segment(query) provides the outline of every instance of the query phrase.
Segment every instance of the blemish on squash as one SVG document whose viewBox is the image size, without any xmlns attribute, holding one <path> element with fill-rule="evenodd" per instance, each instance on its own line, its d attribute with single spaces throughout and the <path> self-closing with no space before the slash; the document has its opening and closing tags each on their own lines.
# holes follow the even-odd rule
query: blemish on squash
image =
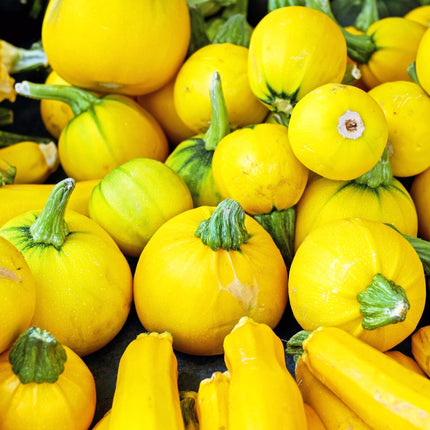
<svg viewBox="0 0 430 430">
<path fill-rule="evenodd" d="M 11 280 L 15 282 L 22 282 L 22 278 L 13 271 L 4 267 L 0 266 L 0 278 L 3 278 Z"/>
</svg>

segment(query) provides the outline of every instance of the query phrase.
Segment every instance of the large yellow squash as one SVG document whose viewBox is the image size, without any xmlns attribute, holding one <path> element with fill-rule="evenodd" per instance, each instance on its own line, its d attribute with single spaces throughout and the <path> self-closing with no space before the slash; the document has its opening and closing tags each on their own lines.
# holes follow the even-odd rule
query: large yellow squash
<svg viewBox="0 0 430 430">
<path fill-rule="evenodd" d="M 165 2 L 154 0 L 137 1 L 133 0 L 116 1 L 90 0 L 52 0 L 49 4 L 44 17 L 42 29 L 42 42 L 50 64 L 60 77 L 73 85 L 102 92 L 111 92 L 135 95 L 147 93 L 160 88 L 170 80 L 178 70 L 186 55 L 190 36 L 190 22 L 186 0 L 172 0 Z"/>
</svg>

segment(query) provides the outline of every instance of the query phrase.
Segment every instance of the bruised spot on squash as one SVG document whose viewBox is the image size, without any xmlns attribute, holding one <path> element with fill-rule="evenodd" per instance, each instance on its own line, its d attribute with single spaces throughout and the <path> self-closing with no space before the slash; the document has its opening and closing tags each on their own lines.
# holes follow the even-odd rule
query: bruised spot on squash
<svg viewBox="0 0 430 430">
<path fill-rule="evenodd" d="M 18 283 L 22 282 L 22 279 L 18 274 L 11 270 L 4 267 L 0 266 L 0 278 L 3 278 L 11 280 Z M 20 269 L 19 267 L 18 270 Z"/>
</svg>

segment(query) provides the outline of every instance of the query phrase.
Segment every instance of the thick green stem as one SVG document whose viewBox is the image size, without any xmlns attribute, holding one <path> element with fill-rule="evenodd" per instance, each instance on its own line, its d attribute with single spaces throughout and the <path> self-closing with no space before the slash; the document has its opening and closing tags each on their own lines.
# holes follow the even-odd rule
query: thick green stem
<svg viewBox="0 0 430 430">
<path fill-rule="evenodd" d="M 0 125 L 9 125 L 13 123 L 13 117 L 14 119 L 13 112 L 11 109 L 4 108 L 0 108 Z"/>
<path fill-rule="evenodd" d="M 19 378 L 22 384 L 35 383 L 55 383 L 64 370 L 64 365 L 67 360 L 67 355 L 63 346 L 48 332 L 39 328 L 31 327 L 20 336 L 12 348 L 9 355 L 9 361 L 12 366 L 12 370 Z"/>
<path fill-rule="evenodd" d="M 294 254 L 295 217 L 295 207 L 291 207 L 282 211 L 275 210 L 267 214 L 259 214 L 253 216 L 264 228 L 271 236 L 281 253 L 287 267 L 290 267 Z"/>
<path fill-rule="evenodd" d="M 386 224 L 395 230 L 405 238 L 413 247 L 417 253 L 423 265 L 425 275 L 430 277 L 430 242 L 420 238 L 407 235 L 400 232 L 394 225 L 390 224 Z"/>
<path fill-rule="evenodd" d="M 49 197 L 41 213 L 36 220 L 30 227 L 30 232 L 34 242 L 48 245 L 52 245 L 58 249 L 62 246 L 69 231 L 64 218 L 66 207 L 71 194 L 75 186 L 75 180 L 71 178 L 67 178 L 56 184 Z"/>
<path fill-rule="evenodd" d="M 228 18 L 224 25 L 223 23 L 216 33 L 212 41 L 213 44 L 228 43 L 234 44 L 240 46 L 249 47 L 251 33 L 251 29 L 247 21 L 246 15 L 239 14 L 235 14 Z"/>
<path fill-rule="evenodd" d="M 6 161 L 0 158 L 0 187 L 4 185 L 6 185 L 13 184 L 16 174 L 16 167 L 11 165 Z"/>
<path fill-rule="evenodd" d="M 388 147 L 386 147 L 380 159 L 376 165 L 369 171 L 354 180 L 358 184 L 366 186 L 370 188 L 377 188 L 380 186 L 386 186 L 390 185 L 393 181 L 393 177 L 391 167 L 389 160 Z"/>
<path fill-rule="evenodd" d="M 209 219 L 201 221 L 195 233 L 195 236 L 201 238 L 202 242 L 214 251 L 218 251 L 220 248 L 227 251 L 232 250 L 239 250 L 242 244 L 247 242 L 250 236 L 245 226 L 245 212 L 238 202 L 232 199 L 225 199 L 217 206 Z"/>
<path fill-rule="evenodd" d="M 47 144 L 51 142 L 51 140 L 47 138 L 38 137 L 18 134 L 10 132 L 2 131 L 0 129 L 0 148 L 9 146 L 20 142 L 29 141 L 38 143 Z"/>
<path fill-rule="evenodd" d="M 199 4 L 193 5 L 188 5 L 190 20 L 191 33 L 190 40 L 188 48 L 187 57 L 188 57 L 202 47 L 210 44 L 209 38 L 206 32 L 206 26 L 204 16 Z"/>
<path fill-rule="evenodd" d="M 303 347 L 303 343 L 311 334 L 311 332 L 303 330 L 297 333 L 290 338 L 287 342 L 286 350 L 287 354 L 297 356 L 295 355 L 301 356 L 304 352 Z"/>
<path fill-rule="evenodd" d="M 195 398 L 186 395 L 186 392 L 180 392 L 180 404 L 183 421 L 184 421 L 185 429 L 190 428 L 198 428 L 198 420 L 195 413 Z"/>
<path fill-rule="evenodd" d="M 36 99 L 48 99 L 62 101 L 69 105 L 74 115 L 76 116 L 90 109 L 93 105 L 102 102 L 98 97 L 87 91 L 72 86 L 62 85 L 56 85 L 38 84 L 26 81 L 15 84 L 15 89 L 18 94 Z"/>
<path fill-rule="evenodd" d="M 10 74 L 32 70 L 41 67 L 46 67 L 48 64 L 48 60 L 44 51 L 41 43 L 34 43 L 30 49 L 19 48 L 5 41 L 0 41 L 1 50 L 1 54 L 0 56 L 7 69 Z"/>
<path fill-rule="evenodd" d="M 357 299 L 360 304 L 360 312 L 363 316 L 362 325 L 366 330 L 373 330 L 385 326 L 389 324 L 393 324 L 404 321 L 410 306 L 405 290 L 401 286 L 397 285 L 392 281 L 387 279 L 384 275 L 379 273 L 374 276 L 370 285 L 363 291 L 357 295 Z"/>
<path fill-rule="evenodd" d="M 364 0 L 364 2 L 361 10 L 355 21 L 354 27 L 361 31 L 366 32 L 370 26 L 379 19 L 379 15 L 377 7 L 377 0 Z"/>
<path fill-rule="evenodd" d="M 214 72 L 210 86 L 210 97 L 212 109 L 211 122 L 210 126 L 203 137 L 205 144 L 205 149 L 208 151 L 214 151 L 221 139 L 225 136 L 230 133 L 230 127 L 227 109 L 222 89 L 221 78 L 218 72 Z"/>
</svg>

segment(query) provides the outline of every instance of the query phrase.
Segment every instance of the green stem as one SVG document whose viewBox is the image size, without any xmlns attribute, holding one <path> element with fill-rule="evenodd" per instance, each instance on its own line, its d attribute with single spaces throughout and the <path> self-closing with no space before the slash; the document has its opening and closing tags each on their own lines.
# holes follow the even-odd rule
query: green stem
<svg viewBox="0 0 430 430">
<path fill-rule="evenodd" d="M 239 14 L 235 14 L 228 18 L 224 25 L 223 23 L 216 33 L 212 41 L 213 45 L 214 44 L 228 43 L 248 48 L 250 42 L 251 30 L 247 20 L 246 16 Z"/>
<path fill-rule="evenodd" d="M 20 336 L 12 348 L 9 355 L 9 361 L 12 366 L 12 370 L 19 378 L 22 384 L 35 383 L 55 383 L 64 370 L 64 365 L 67 360 L 67 355 L 63 346 L 48 332 L 39 328 L 31 327 Z"/>
<path fill-rule="evenodd" d="M 41 43 L 36 43 L 29 49 L 19 48 L 3 41 L 2 44 L 2 51 L 6 50 L 9 58 L 9 63 L 7 64 L 8 72 L 12 74 L 20 72 L 29 71 L 41 67 L 48 67 L 48 60 L 44 51 Z"/>
<path fill-rule="evenodd" d="M 56 85 L 38 84 L 27 81 L 25 81 L 15 84 L 15 89 L 18 94 L 36 99 L 45 99 L 58 100 L 64 102 L 69 105 L 74 115 L 77 116 L 90 109 L 93 105 L 102 102 L 98 97 L 87 91 L 72 86 L 62 85 Z"/>
<path fill-rule="evenodd" d="M 13 123 L 13 111 L 10 109 L 4 108 L 0 108 L 0 125 L 9 125 Z"/>
<path fill-rule="evenodd" d="M 20 142 L 29 141 L 33 142 L 46 144 L 51 142 L 51 140 L 46 138 L 31 136 L 18 134 L 10 132 L 2 131 L 0 129 L 0 148 L 9 146 Z"/>
<path fill-rule="evenodd" d="M 16 167 L 11 165 L 6 161 L 0 158 L 0 187 L 4 185 L 6 185 L 13 184 L 16 174 Z"/>
<path fill-rule="evenodd" d="M 353 63 L 348 63 L 341 83 L 345 85 L 350 85 L 354 84 L 357 80 L 361 78 L 361 72 L 357 65 Z"/>
<path fill-rule="evenodd" d="M 201 221 L 194 235 L 200 238 L 204 244 L 208 246 L 214 251 L 218 251 L 220 248 L 227 251 L 232 250 L 239 250 L 242 244 L 247 242 L 250 236 L 245 226 L 245 213 L 243 209 L 237 201 L 230 199 L 225 199 L 217 206 L 209 219 Z"/>
<path fill-rule="evenodd" d="M 354 27 L 361 31 L 366 32 L 371 25 L 379 19 L 379 15 L 377 7 L 377 3 L 376 0 L 364 0 L 362 8 L 355 21 Z"/>
<path fill-rule="evenodd" d="M 417 253 L 423 265 L 425 275 L 430 277 L 430 242 L 420 238 L 407 235 L 400 232 L 394 225 L 390 224 L 386 224 L 395 230 L 405 238 L 410 243 Z"/>
<path fill-rule="evenodd" d="M 56 184 L 49 197 L 41 213 L 36 220 L 30 227 L 30 232 L 34 242 L 48 245 L 52 245 L 58 249 L 62 246 L 69 231 L 64 218 L 66 207 L 71 194 L 75 186 L 75 180 L 71 178 L 67 178 Z"/>
<path fill-rule="evenodd" d="M 311 332 L 303 330 L 297 333 L 290 338 L 287 342 L 286 350 L 287 354 L 295 356 L 297 355 L 299 356 L 303 354 L 304 352 L 303 346 L 303 342 L 311 335 Z"/>
<path fill-rule="evenodd" d="M 191 33 L 190 40 L 188 48 L 187 57 L 191 56 L 195 52 L 202 47 L 210 44 L 209 38 L 206 32 L 206 26 L 203 13 L 199 5 L 195 4 L 196 5 L 190 5 L 188 6 L 190 18 Z"/>
<path fill-rule="evenodd" d="M 287 267 L 290 267 L 294 254 L 295 217 L 295 208 L 293 207 L 283 210 L 275 210 L 267 214 L 259 214 L 253 216 L 271 236 L 281 253 Z"/>
<path fill-rule="evenodd" d="M 227 109 L 222 89 L 221 79 L 218 72 L 214 72 L 210 86 L 210 97 L 212 109 L 211 120 L 210 126 L 203 137 L 205 144 L 205 149 L 208 151 L 214 151 L 221 139 L 225 136 L 230 133 L 230 128 Z"/>
<path fill-rule="evenodd" d="M 390 324 L 394 324 L 405 320 L 407 312 L 410 307 L 405 291 L 401 286 L 397 285 L 392 281 L 387 279 L 384 275 L 379 273 L 374 276 L 370 285 L 364 290 L 357 295 L 357 299 L 360 304 L 360 312 L 363 316 L 362 325 L 366 330 L 373 330 Z"/>
<path fill-rule="evenodd" d="M 354 180 L 357 183 L 374 189 L 380 186 L 386 186 L 390 185 L 393 181 L 393 177 L 391 167 L 389 160 L 388 147 L 386 147 L 380 159 L 376 165 L 369 171 Z"/>
<path fill-rule="evenodd" d="M 189 396 L 183 397 L 181 391 L 180 396 L 180 405 L 182 416 L 184 423 L 186 429 L 190 427 L 193 428 L 198 428 L 198 420 L 195 413 L 195 399 Z"/>
</svg>

